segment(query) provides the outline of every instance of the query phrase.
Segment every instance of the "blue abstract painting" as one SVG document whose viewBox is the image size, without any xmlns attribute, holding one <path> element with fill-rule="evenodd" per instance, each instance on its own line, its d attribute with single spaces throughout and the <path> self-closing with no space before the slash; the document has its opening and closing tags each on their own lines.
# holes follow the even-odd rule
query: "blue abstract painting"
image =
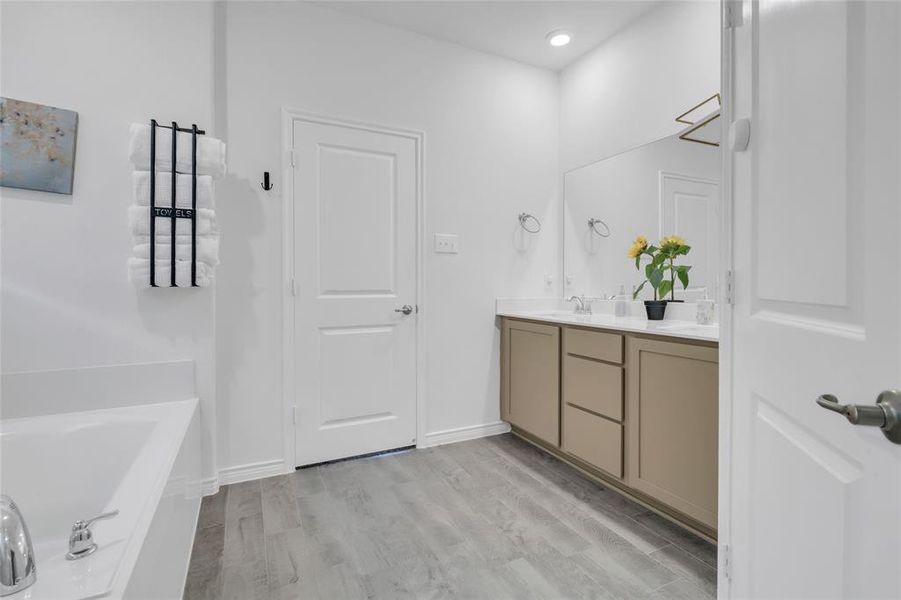
<svg viewBox="0 0 901 600">
<path fill-rule="evenodd" d="M 72 194 L 78 114 L 74 111 L 7 98 L 0 98 L 0 186 L 67 194 Z"/>
</svg>

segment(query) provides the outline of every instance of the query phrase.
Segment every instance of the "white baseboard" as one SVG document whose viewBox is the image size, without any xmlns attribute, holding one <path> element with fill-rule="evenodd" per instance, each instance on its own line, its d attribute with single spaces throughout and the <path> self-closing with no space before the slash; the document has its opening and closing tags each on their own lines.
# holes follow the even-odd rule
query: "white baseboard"
<svg viewBox="0 0 901 600">
<path fill-rule="evenodd" d="M 225 468 L 219 471 L 218 482 L 214 478 L 204 479 L 203 484 L 204 495 L 208 495 L 217 491 L 219 486 L 227 485 L 280 475 L 290 472 L 286 467 L 286 461 L 277 459 Z M 506 433 L 510 431 L 510 425 L 502 420 L 492 423 L 469 426 L 425 434 L 424 444 L 419 444 L 421 448 L 436 446 L 464 441 Z"/>
<path fill-rule="evenodd" d="M 202 496 L 214 495 L 219 492 L 220 485 L 220 481 L 218 476 L 211 477 L 205 478 L 201 481 L 201 492 Z"/>
<path fill-rule="evenodd" d="M 459 442 L 506 433 L 510 431 L 510 426 L 507 422 L 501 421 L 497 422 L 463 427 L 435 432 L 426 434 L 424 442 L 418 446 L 424 448 Z"/>
<path fill-rule="evenodd" d="M 226 485 L 285 474 L 286 472 L 284 459 L 277 459 L 275 460 L 265 461 L 230 467 L 220 470 L 219 475 L 219 485 Z"/>
</svg>

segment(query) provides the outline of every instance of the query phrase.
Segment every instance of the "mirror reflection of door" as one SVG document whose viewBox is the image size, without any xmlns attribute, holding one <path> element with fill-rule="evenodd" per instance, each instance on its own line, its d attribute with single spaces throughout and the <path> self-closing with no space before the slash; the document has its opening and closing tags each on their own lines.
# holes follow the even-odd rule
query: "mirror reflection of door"
<svg viewBox="0 0 901 600">
<path fill-rule="evenodd" d="M 719 185 L 716 181 L 685 174 L 660 171 L 659 176 L 660 221 L 659 236 L 678 235 L 686 239 L 693 248 L 685 261 L 692 266 L 690 273 L 690 283 L 684 294 L 686 300 L 696 299 L 707 294 L 712 298 L 716 298 L 717 272 L 717 254 L 719 250 Z"/>
</svg>

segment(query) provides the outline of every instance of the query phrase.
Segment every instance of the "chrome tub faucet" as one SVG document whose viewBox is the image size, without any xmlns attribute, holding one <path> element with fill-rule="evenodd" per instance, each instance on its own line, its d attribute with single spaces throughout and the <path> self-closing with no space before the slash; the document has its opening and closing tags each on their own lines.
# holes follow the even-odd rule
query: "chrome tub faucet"
<svg viewBox="0 0 901 600">
<path fill-rule="evenodd" d="M 95 521 L 112 518 L 119 514 L 119 510 L 115 510 L 101 514 L 86 520 L 79 520 L 74 523 L 69 538 L 69 550 L 66 556 L 66 560 L 76 560 L 90 555 L 97 550 L 98 546 L 93 540 L 93 535 L 90 527 Z"/>
<path fill-rule="evenodd" d="M 13 500 L 5 494 L 0 497 L 0 596 L 7 596 L 28 588 L 36 581 L 36 568 L 33 545 L 23 516 Z"/>
</svg>

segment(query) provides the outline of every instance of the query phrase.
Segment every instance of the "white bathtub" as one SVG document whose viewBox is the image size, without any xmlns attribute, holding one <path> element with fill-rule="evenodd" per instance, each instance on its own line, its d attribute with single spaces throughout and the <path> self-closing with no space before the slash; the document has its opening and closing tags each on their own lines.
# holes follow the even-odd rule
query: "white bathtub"
<svg viewBox="0 0 901 600">
<path fill-rule="evenodd" d="M 16 599 L 149 598 L 159 599 L 181 598 L 200 501 L 200 431 L 197 399 L 175 402 L 54 415 L 0 420 L 0 490 L 13 498 L 24 515 L 36 548 L 37 580 L 32 587 L 8 598 Z M 99 549 L 91 556 L 71 562 L 65 559 L 72 522 L 115 509 L 121 511 L 114 519 L 97 522 L 91 527 Z"/>
</svg>

